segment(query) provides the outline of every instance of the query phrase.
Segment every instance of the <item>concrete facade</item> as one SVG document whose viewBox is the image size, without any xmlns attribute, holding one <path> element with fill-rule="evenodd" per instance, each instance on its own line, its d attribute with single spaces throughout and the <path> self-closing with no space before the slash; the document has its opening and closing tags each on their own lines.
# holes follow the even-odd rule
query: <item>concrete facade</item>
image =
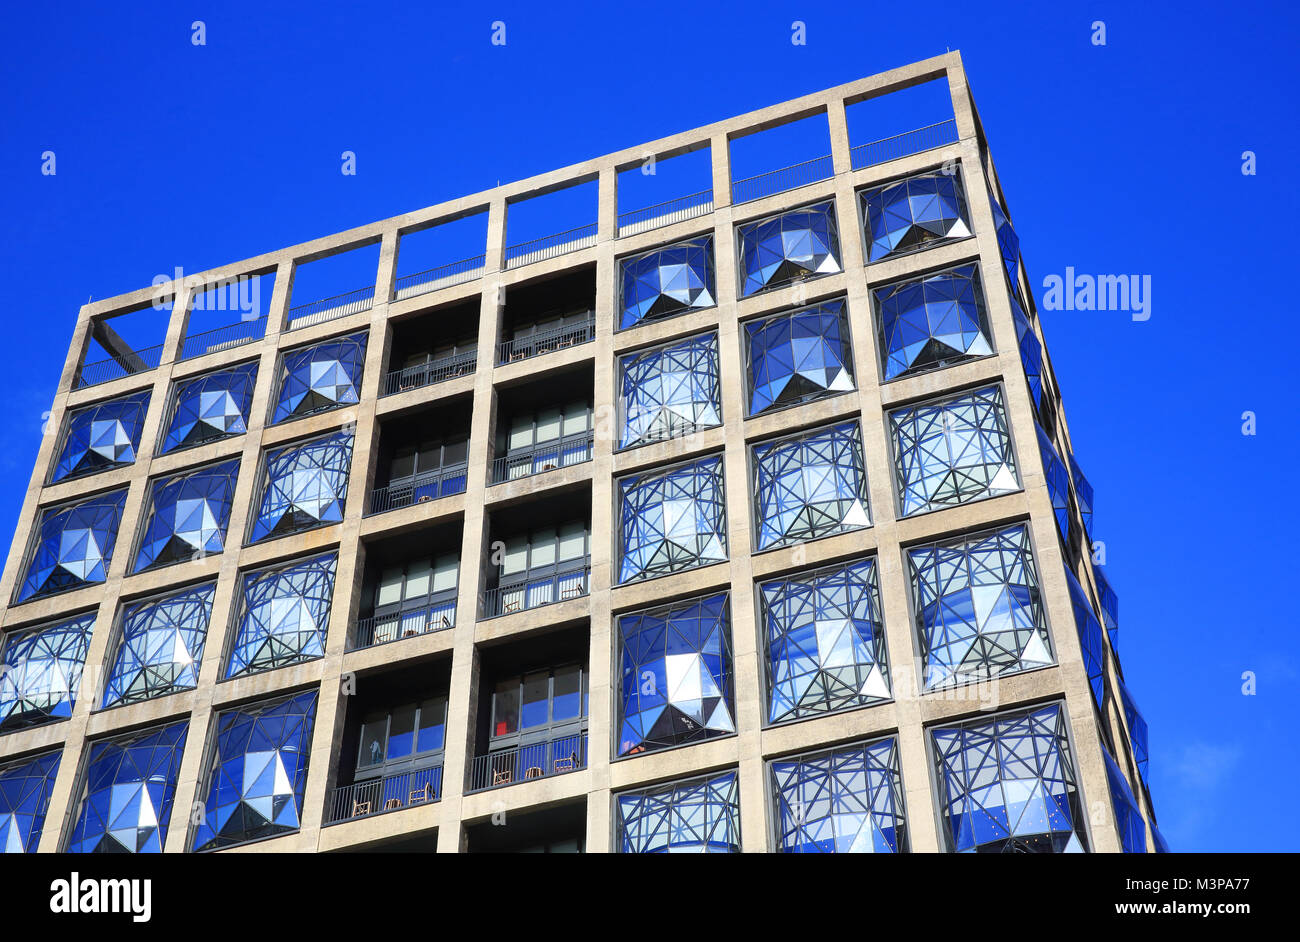
<svg viewBox="0 0 1300 942">
<path fill-rule="evenodd" d="M 104 711 L 93 697 L 78 697 L 72 717 L 0 735 L 0 763 L 61 748 L 63 755 L 38 849 L 53 853 L 66 844 L 88 744 L 106 736 L 188 717 L 190 723 L 166 845 L 168 853 L 188 850 L 190 809 L 202 802 L 214 717 L 223 708 L 313 687 L 320 691 L 300 828 L 296 832 L 232 848 L 231 852 L 312 852 L 384 847 L 386 842 L 423 836 L 442 853 L 464 851 L 469 827 L 585 800 L 587 852 L 613 849 L 613 793 L 729 768 L 739 770 L 742 846 L 747 853 L 773 851 L 768 760 L 885 735 L 897 735 L 911 851 L 937 851 L 943 847 L 928 729 L 936 723 L 981 715 L 979 703 L 949 692 L 922 693 L 905 547 L 1012 522 L 1028 523 L 1057 664 L 997 681 L 998 709 L 1060 700 L 1066 706 L 1091 850 L 1120 850 L 1098 723 L 1108 723 L 1116 743 L 1130 741 L 1122 710 L 1098 718 L 1076 631 L 1062 550 L 1034 430 L 1034 406 L 1021 363 L 1002 263 L 987 192 L 1002 195 L 958 53 L 951 53 L 776 106 L 470 196 L 202 273 L 192 282 L 145 289 L 83 306 L 0 585 L 0 598 L 12 600 L 40 510 L 76 496 L 126 487 L 126 508 L 106 583 L 3 608 L 3 634 L 87 611 L 97 616 L 84 676 L 104 668 L 121 603 L 208 578 L 218 586 L 197 689 Z M 774 726 L 764 722 L 762 630 L 755 599 L 755 581 L 865 555 L 875 556 L 894 693 L 892 702 Z M 719 590 L 730 591 L 736 735 L 615 760 L 617 657 L 613 622 L 619 613 Z M 467 788 L 478 735 L 482 653 L 572 626 L 588 635 L 589 759 L 579 771 L 477 791 Z M 361 685 L 387 668 L 428 664 L 449 671 L 446 739 L 440 800 L 326 824 L 327 804 L 350 757 L 343 754 L 349 679 Z M 898 515 L 887 411 L 944 393 L 1001 383 L 1024 486 L 1020 491 L 907 518 Z M 838 421 L 859 421 L 870 493 L 871 527 L 763 552 L 752 551 L 749 447 L 755 440 Z M 616 585 L 616 480 L 626 474 L 713 453 L 725 457 L 729 561 L 641 582 Z M 901 278 L 970 261 L 979 263 L 996 355 L 882 384 L 871 289 Z M 490 565 L 489 518 L 558 494 L 590 494 L 590 594 L 494 618 L 476 618 Z M 338 563 L 325 655 L 314 660 L 227 681 L 220 680 L 242 572 L 336 548 Z M 741 321 L 830 297 L 847 299 L 857 390 L 749 418 Z M 691 435 L 623 451 L 598 418 L 616 408 L 619 354 L 710 330 L 718 332 L 724 423 Z M 369 648 L 348 649 L 362 603 L 367 548 L 389 535 L 418 532 L 443 522 L 462 530 L 455 627 Z M 592 371 L 596 430 L 591 461 L 489 486 L 500 391 L 570 367 Z M 347 426 L 356 428 L 344 522 L 255 545 L 241 545 L 258 498 L 261 458 L 268 447 Z M 164 474 L 233 456 L 242 459 L 225 553 L 186 564 L 127 574 L 149 482 Z M 471 404 L 466 492 L 378 514 L 365 513 L 377 473 L 380 421 L 467 396 Z M 858 195 L 861 189 L 954 162 L 962 168 L 974 237 L 867 265 Z M 833 200 L 839 223 L 842 273 L 739 298 L 735 226 L 823 200 Z M 715 244 L 717 306 L 617 331 L 618 258 L 707 233 Z M 854 170 L 845 111 L 852 103 L 935 78 L 949 83 L 957 132 L 955 142 Z M 595 340 L 516 362 L 497 363 L 504 309 L 515 287 L 586 266 L 595 266 Z M 832 177 L 733 206 L 728 143 L 765 128 L 824 112 L 831 130 Z M 369 331 L 360 403 L 271 427 L 267 424 L 280 355 L 287 349 L 359 331 Z M 260 364 L 247 433 L 171 454 L 154 454 L 174 382 L 252 359 Z M 620 237 L 616 194 L 617 174 L 652 154 L 662 158 L 709 147 L 714 178 L 711 212 Z M 67 411 L 147 388 L 153 394 L 136 462 L 87 477 L 46 486 Z M 478 305 L 478 356 L 473 374 L 385 396 L 394 325 L 465 302 Z M 589 179 L 598 181 L 599 207 L 594 244 L 529 264 L 506 265 L 506 220 L 511 203 Z M 181 361 L 190 296 L 223 278 L 274 271 L 267 331 L 263 340 Z M 429 225 L 484 210 L 488 215 L 482 274 L 461 283 L 393 301 L 402 237 Z M 296 265 L 375 242 L 381 247 L 371 308 L 293 330 L 287 325 Z M 150 304 L 158 292 L 175 298 L 159 367 L 81 389 L 76 382 L 96 322 Z M 1154 817 L 1127 747 L 1119 757 L 1150 830 Z M 1106 680 L 1118 704 L 1118 660 L 1106 645 Z M 1097 585 L 1086 553 L 1074 571 L 1084 587 Z"/>
</svg>

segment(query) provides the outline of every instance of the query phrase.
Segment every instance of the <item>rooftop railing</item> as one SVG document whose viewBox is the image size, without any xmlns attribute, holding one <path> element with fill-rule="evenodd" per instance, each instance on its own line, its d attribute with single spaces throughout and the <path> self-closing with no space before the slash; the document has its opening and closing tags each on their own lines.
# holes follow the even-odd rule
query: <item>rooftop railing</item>
<svg viewBox="0 0 1300 942">
<path fill-rule="evenodd" d="M 373 305 L 375 289 L 373 285 L 342 294 L 289 308 L 287 330 L 292 330 L 326 322 L 370 309 Z"/>
<path fill-rule="evenodd" d="M 851 147 L 851 168 L 857 170 L 949 144 L 958 140 L 955 118 L 943 121 L 876 141 Z"/>
<path fill-rule="evenodd" d="M 124 377 L 155 369 L 160 365 L 163 348 L 162 344 L 133 351 L 121 359 L 111 357 L 82 365 L 78 372 L 75 388 L 83 388 L 100 384 Z"/>
<path fill-rule="evenodd" d="M 585 564 L 579 568 L 515 582 L 485 591 L 483 599 L 483 618 L 488 619 L 533 609 L 563 601 L 584 597 L 589 594 L 590 580 L 590 566 Z"/>
<path fill-rule="evenodd" d="M 419 295 L 442 288 L 464 283 L 480 276 L 485 265 L 485 255 L 479 255 L 474 257 L 450 263 L 434 268 L 400 277 L 396 280 L 394 300 L 398 300 Z"/>
<path fill-rule="evenodd" d="M 627 236 L 661 227 L 707 214 L 713 211 L 712 189 L 703 191 L 623 213 L 618 216 L 617 226 L 618 236 Z"/>
<path fill-rule="evenodd" d="M 333 824 L 438 801 L 442 792 L 442 765 L 396 774 L 335 789 L 326 804 L 326 825 Z"/>
<path fill-rule="evenodd" d="M 179 360 L 187 360 L 210 353 L 233 348 L 261 340 L 265 335 L 268 320 L 265 315 L 251 320 L 243 320 L 185 337 L 181 349 Z"/>
<path fill-rule="evenodd" d="M 741 204 L 816 183 L 829 178 L 834 174 L 831 155 L 826 155 L 794 165 L 732 182 L 732 198 L 734 204 Z"/>
<path fill-rule="evenodd" d="M 597 235 L 597 225 L 593 223 L 548 236 L 505 247 L 505 263 L 507 268 L 514 268 L 551 258 L 595 245 Z"/>
<path fill-rule="evenodd" d="M 386 485 L 371 491 L 367 515 L 377 514 L 462 493 L 466 490 L 467 474 L 467 464 L 463 463 L 435 469 L 391 481 Z"/>
<path fill-rule="evenodd" d="M 473 374 L 476 368 L 477 351 L 468 351 L 430 360 L 426 362 L 390 372 L 386 375 L 381 395 L 386 396 L 464 376 Z"/>
<path fill-rule="evenodd" d="M 533 357 L 589 342 L 595 339 L 596 321 L 594 311 L 588 312 L 587 319 L 579 323 L 565 325 L 516 337 L 498 344 L 497 363 L 502 364 Z"/>
<path fill-rule="evenodd" d="M 453 628 L 455 624 L 457 605 L 454 589 L 445 598 L 411 610 L 367 617 L 357 621 L 352 650 L 356 650 Z"/>
<path fill-rule="evenodd" d="M 587 733 L 583 731 L 544 742 L 495 751 L 473 758 L 468 792 L 475 792 L 568 773 L 587 767 Z"/>
<path fill-rule="evenodd" d="M 496 459 L 492 463 L 489 484 L 496 484 L 590 461 L 593 455 L 594 431 L 587 431 L 539 444 L 524 450 L 516 451 Z"/>
</svg>

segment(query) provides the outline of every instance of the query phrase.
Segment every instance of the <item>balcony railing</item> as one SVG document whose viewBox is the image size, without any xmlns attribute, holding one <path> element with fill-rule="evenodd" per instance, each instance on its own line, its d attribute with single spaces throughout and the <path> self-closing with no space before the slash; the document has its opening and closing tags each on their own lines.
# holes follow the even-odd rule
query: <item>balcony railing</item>
<svg viewBox="0 0 1300 942">
<path fill-rule="evenodd" d="M 740 204 L 819 182 L 833 176 L 832 157 L 827 155 L 787 167 L 732 182 L 732 196 L 734 204 Z"/>
<path fill-rule="evenodd" d="M 588 312 L 588 318 L 583 322 L 554 328 L 511 339 L 498 344 L 498 363 L 503 364 L 533 357 L 589 342 L 594 340 L 596 320 L 593 312 Z"/>
<path fill-rule="evenodd" d="M 367 515 L 377 514 L 462 493 L 466 490 L 467 464 L 459 464 L 435 469 L 392 481 L 387 485 L 371 491 Z"/>
<path fill-rule="evenodd" d="M 456 599 L 453 593 L 450 598 L 433 602 L 421 608 L 358 619 L 355 633 L 354 650 L 388 643 L 394 641 L 453 628 L 455 624 L 457 605 Z"/>
<path fill-rule="evenodd" d="M 233 348 L 261 340 L 265 335 L 268 319 L 263 316 L 252 320 L 241 321 L 185 337 L 182 345 L 179 360 L 186 360 L 210 353 Z"/>
<path fill-rule="evenodd" d="M 156 369 L 160 363 L 164 345 L 157 345 L 132 351 L 121 359 L 111 358 L 83 364 L 78 372 L 76 388 L 85 388 L 131 375 Z"/>
<path fill-rule="evenodd" d="M 476 369 L 477 351 L 470 351 L 436 359 L 387 373 L 381 395 L 386 396 L 464 376 L 473 374 Z"/>
<path fill-rule="evenodd" d="M 521 580 L 486 591 L 483 598 L 483 617 L 488 619 L 507 615 L 589 595 L 590 581 L 590 567 L 585 565 L 581 567 L 553 574 Z"/>
<path fill-rule="evenodd" d="M 474 792 L 568 773 L 587 767 L 587 732 L 580 732 L 549 741 L 506 749 L 475 757 L 472 764 L 469 791 Z"/>
<path fill-rule="evenodd" d="M 474 257 L 450 263 L 434 268 L 400 277 L 396 280 L 394 300 L 398 300 L 419 295 L 442 288 L 464 283 L 480 276 L 485 265 L 485 255 L 479 255 Z"/>
<path fill-rule="evenodd" d="M 590 461 L 593 455 L 594 432 L 588 431 L 539 444 L 522 451 L 517 451 L 493 460 L 489 484 L 496 484 Z"/>
<path fill-rule="evenodd" d="M 326 825 L 333 824 L 438 801 L 442 792 L 442 765 L 388 776 L 335 789 L 326 805 Z"/>
<path fill-rule="evenodd" d="M 900 158 L 955 142 L 958 138 L 955 118 L 872 142 L 851 147 L 851 167 L 855 170 Z"/>
<path fill-rule="evenodd" d="M 639 209 L 626 212 L 618 215 L 618 236 L 627 236 L 665 226 L 678 222 L 704 215 L 713 211 L 712 189 L 710 189 Z"/>
<path fill-rule="evenodd" d="M 597 225 L 593 223 L 548 236 L 505 247 L 505 260 L 507 268 L 514 268 L 551 258 L 594 245 L 597 237 Z"/>
<path fill-rule="evenodd" d="M 289 310 L 286 330 L 292 330 L 329 321 L 370 309 L 373 305 L 375 288 L 369 286 L 335 296 L 293 307 Z"/>
</svg>

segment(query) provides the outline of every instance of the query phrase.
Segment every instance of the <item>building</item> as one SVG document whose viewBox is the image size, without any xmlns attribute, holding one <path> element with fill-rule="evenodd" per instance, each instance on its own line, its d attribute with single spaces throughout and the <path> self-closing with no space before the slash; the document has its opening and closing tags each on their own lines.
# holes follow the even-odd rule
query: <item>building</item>
<svg viewBox="0 0 1300 942">
<path fill-rule="evenodd" d="M 1146 727 L 1119 670 L 1117 600 L 1093 557 L 1092 495 L 1073 448 L 1008 211 L 957 53 L 950 54 L 462 199 L 83 307 L 3 576 L 0 699 L 0 842 L 5 850 L 320 851 L 350 850 L 1139 851 L 1163 849 L 1146 786 Z M 894 136 L 854 143 L 848 115 L 856 104 L 928 82 L 947 82 L 950 117 Z M 730 149 L 749 136 L 811 115 L 828 127 L 830 156 L 734 180 Z M 710 187 L 648 208 L 620 206 L 620 176 L 645 163 L 705 153 Z M 549 238 L 511 242 L 505 224 L 519 207 L 577 183 L 596 189 L 596 221 Z M 297 272 L 341 252 L 377 248 L 376 284 L 322 301 L 293 297 Z M 430 227 L 474 217 L 487 234 L 454 262 L 402 275 L 398 251 Z M 213 291 L 242 292 L 254 277 L 274 283 L 265 312 L 198 330 Z M 158 344 L 132 346 L 115 322 L 161 307 L 166 329 Z"/>
</svg>

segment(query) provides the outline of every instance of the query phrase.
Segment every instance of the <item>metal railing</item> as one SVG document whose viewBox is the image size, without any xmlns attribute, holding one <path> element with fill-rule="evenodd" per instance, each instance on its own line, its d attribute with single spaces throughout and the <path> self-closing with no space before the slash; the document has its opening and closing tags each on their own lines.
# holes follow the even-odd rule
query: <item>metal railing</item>
<svg viewBox="0 0 1300 942">
<path fill-rule="evenodd" d="M 78 372 L 75 388 L 84 388 L 143 372 L 155 369 L 160 365 L 163 348 L 162 344 L 135 350 L 121 360 L 113 357 L 89 363 L 83 363 Z"/>
<path fill-rule="evenodd" d="M 186 360 L 217 351 L 229 349 L 260 340 L 264 337 L 268 320 L 265 315 L 252 320 L 241 321 L 185 337 L 181 349 L 179 359 Z"/>
<path fill-rule="evenodd" d="M 442 765 L 396 774 L 335 789 L 326 805 L 326 825 L 370 816 L 439 800 L 442 792 Z"/>
<path fill-rule="evenodd" d="M 457 601 L 453 592 L 450 598 L 433 602 L 420 608 L 359 619 L 356 626 L 353 650 L 384 644 L 394 641 L 453 628 L 455 624 Z"/>
<path fill-rule="evenodd" d="M 955 118 L 943 121 L 876 141 L 851 147 L 851 168 L 856 170 L 914 154 L 952 143 L 958 140 Z"/>
<path fill-rule="evenodd" d="M 386 376 L 381 396 L 386 396 L 464 376 L 473 374 L 476 368 L 477 352 L 473 350 L 431 360 L 426 362 L 390 372 Z"/>
<path fill-rule="evenodd" d="M 575 346 L 594 340 L 596 322 L 594 312 L 588 312 L 588 319 L 583 322 L 554 328 L 520 337 L 516 337 L 498 344 L 497 359 L 499 365 L 552 352 L 559 349 Z"/>
<path fill-rule="evenodd" d="M 832 156 L 827 155 L 787 167 L 732 182 L 732 204 L 740 204 L 822 181 L 833 176 Z"/>
<path fill-rule="evenodd" d="M 468 791 L 475 792 L 568 773 L 587 767 L 587 733 L 583 731 L 549 741 L 505 749 L 474 757 Z"/>
<path fill-rule="evenodd" d="M 590 461 L 593 456 L 594 430 L 560 438 L 497 458 L 492 463 L 489 484 L 496 484 Z"/>
<path fill-rule="evenodd" d="M 507 268 L 512 268 L 551 258 L 594 245 L 597 237 L 597 225 L 594 223 L 544 237 L 509 246 L 505 250 L 505 263 Z"/>
<path fill-rule="evenodd" d="M 371 491 L 367 515 L 377 514 L 462 493 L 466 490 L 467 476 L 467 463 L 439 468 L 391 481 L 387 485 Z"/>
<path fill-rule="evenodd" d="M 617 235 L 622 236 L 631 235 L 700 216 L 713 211 L 712 189 L 703 191 L 620 214 L 617 221 Z"/>
<path fill-rule="evenodd" d="M 292 330 L 332 320 L 370 309 L 373 305 L 375 289 L 373 285 L 335 296 L 289 308 L 287 330 Z"/>
<path fill-rule="evenodd" d="M 461 284 L 479 277 L 485 265 L 485 255 L 479 255 L 474 257 L 450 263 L 423 271 L 400 277 L 396 280 L 394 299 L 398 300 L 419 295 L 441 288 Z"/>
<path fill-rule="evenodd" d="M 540 577 L 532 578 L 487 590 L 484 594 L 482 609 L 485 620 L 587 596 L 590 588 L 590 568 L 588 564 L 579 568 Z"/>
</svg>

